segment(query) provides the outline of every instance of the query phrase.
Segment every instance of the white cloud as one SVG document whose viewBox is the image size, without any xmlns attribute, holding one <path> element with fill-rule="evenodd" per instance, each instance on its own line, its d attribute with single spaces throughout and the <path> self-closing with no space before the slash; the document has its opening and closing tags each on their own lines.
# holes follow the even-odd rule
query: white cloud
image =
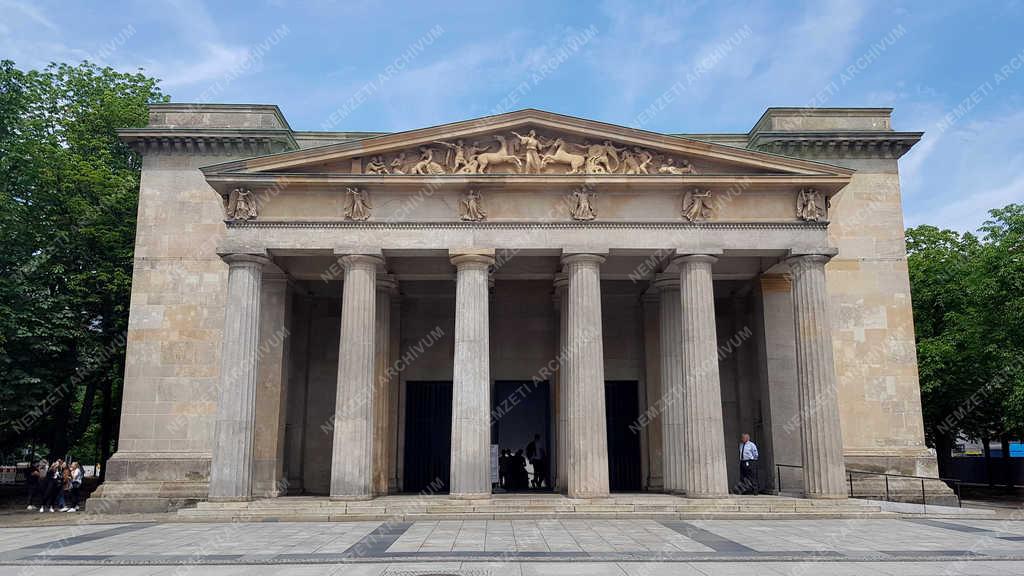
<svg viewBox="0 0 1024 576">
<path fill-rule="evenodd" d="M 19 2 L 12 0 L 0 0 L 0 11 L 4 12 L 13 20 L 17 19 L 11 14 L 16 11 L 33 22 L 42 26 L 53 32 L 57 32 L 60 28 L 36 7 L 24 2 Z"/>
<path fill-rule="evenodd" d="M 219 80 L 233 70 L 239 69 L 249 56 L 249 49 L 245 47 L 228 45 L 217 43 L 201 43 L 196 54 L 187 59 L 161 60 L 150 60 L 143 67 L 151 74 L 161 79 L 161 87 L 172 88 Z"/>
<path fill-rule="evenodd" d="M 907 226 L 927 224 L 964 231 L 973 231 L 988 218 L 988 210 L 1024 200 L 1024 112 L 1004 114 L 998 110 L 992 117 L 964 123 L 942 133 L 932 130 L 935 136 L 922 151 L 912 150 L 908 157 L 913 163 L 902 162 Z M 920 152 L 920 158 L 912 156 Z"/>
</svg>

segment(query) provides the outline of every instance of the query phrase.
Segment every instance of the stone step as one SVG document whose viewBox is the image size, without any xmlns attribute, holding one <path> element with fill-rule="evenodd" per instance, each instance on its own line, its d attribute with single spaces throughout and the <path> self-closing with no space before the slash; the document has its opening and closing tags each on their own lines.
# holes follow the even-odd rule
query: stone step
<svg viewBox="0 0 1024 576">
<path fill-rule="evenodd" d="M 577 512 L 561 513 L 556 515 L 531 513 L 487 513 L 479 512 L 452 514 L 423 514 L 413 513 L 401 515 L 307 514 L 238 513 L 220 514 L 209 511 L 202 512 L 195 511 L 179 513 L 178 518 L 187 521 L 224 522 L 273 520 L 278 521 L 378 521 L 382 520 L 401 521 L 474 520 L 532 520 L 556 518 L 561 519 L 646 519 L 669 520 L 706 519 L 802 519 L 814 518 L 829 519 L 860 519 L 893 518 L 898 514 L 876 511 L 835 511 L 810 513 L 806 512 L 733 512 L 727 513 L 715 512 L 693 513 L 637 513 Z"/>
</svg>

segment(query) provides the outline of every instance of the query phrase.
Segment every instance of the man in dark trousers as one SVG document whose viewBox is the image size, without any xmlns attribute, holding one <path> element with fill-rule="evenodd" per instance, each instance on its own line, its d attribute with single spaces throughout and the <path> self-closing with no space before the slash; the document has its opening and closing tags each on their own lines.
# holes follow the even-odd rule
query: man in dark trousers
<svg viewBox="0 0 1024 576">
<path fill-rule="evenodd" d="M 533 439 L 526 447 L 526 456 L 533 467 L 534 476 L 530 483 L 533 488 L 539 488 L 540 476 L 538 473 L 538 444 L 540 439 L 540 435 L 535 433 Z"/>
<path fill-rule="evenodd" d="M 759 493 L 757 475 L 757 463 L 759 456 L 758 450 L 756 444 L 751 441 L 748 433 L 743 433 L 741 437 L 740 454 L 740 478 L 739 494 L 755 494 Z"/>
</svg>

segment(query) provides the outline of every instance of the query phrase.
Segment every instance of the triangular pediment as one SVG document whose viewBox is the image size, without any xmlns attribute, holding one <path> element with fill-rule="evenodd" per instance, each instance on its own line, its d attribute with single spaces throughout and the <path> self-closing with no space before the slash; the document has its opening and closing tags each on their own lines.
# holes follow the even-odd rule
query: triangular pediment
<svg viewBox="0 0 1024 576">
<path fill-rule="evenodd" d="M 361 174 L 381 177 L 417 175 L 435 177 L 487 174 L 522 175 L 579 175 L 589 177 L 608 175 L 630 176 L 732 175 L 848 176 L 854 171 L 831 165 L 593 121 L 536 110 L 529 109 L 488 117 L 226 163 L 204 168 L 206 174 Z"/>
</svg>

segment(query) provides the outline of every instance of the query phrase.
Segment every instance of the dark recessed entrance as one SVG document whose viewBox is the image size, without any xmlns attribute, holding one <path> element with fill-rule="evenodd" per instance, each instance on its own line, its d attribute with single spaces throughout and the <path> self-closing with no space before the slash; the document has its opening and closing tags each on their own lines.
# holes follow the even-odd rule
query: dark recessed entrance
<svg viewBox="0 0 1024 576">
<path fill-rule="evenodd" d="M 552 458 L 551 443 L 549 382 L 524 381 L 495 381 L 492 397 L 492 443 L 499 446 L 499 469 L 505 472 L 501 488 L 508 491 L 552 491 L 551 466 Z M 535 435 L 539 435 L 539 440 L 535 441 Z M 506 457 L 506 451 L 512 455 Z"/>
<path fill-rule="evenodd" d="M 640 436 L 630 429 L 630 425 L 635 423 L 639 413 L 638 381 L 606 381 L 605 385 L 609 470 L 609 486 L 611 491 L 640 491 L 642 480 L 640 444 Z"/>
<path fill-rule="evenodd" d="M 452 412 L 452 381 L 411 381 L 406 383 L 406 417 L 404 459 L 404 492 L 445 493 L 449 491 L 450 475 Z"/>
</svg>

